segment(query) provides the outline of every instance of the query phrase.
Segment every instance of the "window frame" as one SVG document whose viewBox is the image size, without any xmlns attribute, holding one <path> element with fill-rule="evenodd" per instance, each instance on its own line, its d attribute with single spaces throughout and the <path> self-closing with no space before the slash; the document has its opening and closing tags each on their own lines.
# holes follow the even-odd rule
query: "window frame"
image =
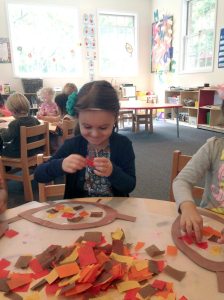
<svg viewBox="0 0 224 300">
<path fill-rule="evenodd" d="M 108 10 L 98 10 L 97 13 L 97 38 L 98 44 L 97 42 L 98 54 L 98 72 L 99 76 L 104 77 L 135 77 L 138 75 L 139 71 L 139 51 L 138 47 L 139 41 L 139 27 L 138 14 L 135 12 L 114 11 Z M 113 72 L 107 72 L 105 73 L 101 71 L 101 54 L 100 56 L 101 51 L 99 46 L 100 34 L 99 18 L 100 14 L 110 15 L 117 16 L 130 16 L 134 17 L 134 32 L 135 36 L 136 62 L 135 69 L 131 75 L 129 71 L 129 73 L 120 73 L 120 74 Z"/>
<path fill-rule="evenodd" d="M 216 29 L 217 17 L 217 0 L 215 0 L 215 10 L 214 29 L 213 33 L 214 31 L 212 50 L 212 62 L 211 66 L 205 67 L 192 68 L 188 68 L 186 69 L 184 65 L 185 64 L 186 56 L 186 46 L 187 40 L 188 34 L 187 36 L 187 31 L 190 26 L 189 25 L 188 18 L 189 6 L 191 1 L 197 1 L 195 0 L 182 0 L 182 18 L 181 27 L 180 48 L 180 64 L 179 69 L 180 73 L 186 74 L 189 73 L 201 73 L 212 72 L 214 68 L 215 51 L 216 33 L 217 27 Z M 203 33 L 206 30 L 202 30 Z"/>
</svg>

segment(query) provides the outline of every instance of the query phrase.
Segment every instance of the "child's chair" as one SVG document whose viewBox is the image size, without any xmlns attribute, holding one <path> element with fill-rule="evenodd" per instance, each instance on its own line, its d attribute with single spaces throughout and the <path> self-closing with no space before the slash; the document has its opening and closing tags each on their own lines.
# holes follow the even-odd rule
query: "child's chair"
<svg viewBox="0 0 224 300">
<path fill-rule="evenodd" d="M 37 153 L 41 152 L 45 155 L 49 155 L 49 131 L 48 124 L 47 122 L 43 124 L 30 127 L 22 126 L 20 128 L 20 148 L 21 158 L 13 158 L 4 156 L 0 156 L 0 171 L 2 175 L 4 182 L 3 184 L 5 189 L 7 190 L 6 180 L 14 180 L 23 182 L 25 201 L 33 201 L 33 194 L 31 182 L 34 178 L 33 172 L 33 168 L 37 165 Z"/>
<path fill-rule="evenodd" d="M 175 178 L 179 173 L 185 166 L 192 157 L 193 156 L 183 155 L 180 150 L 175 150 L 173 153 L 172 167 L 170 185 L 170 201 L 175 202 L 173 191 L 172 187 L 173 181 Z M 201 200 L 204 190 L 204 188 L 198 186 L 194 186 L 193 189 L 193 197 L 197 200 Z"/>
<path fill-rule="evenodd" d="M 40 202 L 44 202 L 48 200 L 48 198 L 52 197 L 56 198 L 55 197 L 60 200 L 63 199 L 65 187 L 65 184 L 63 183 L 59 184 L 55 184 L 52 182 L 50 183 L 38 183 L 39 195 L 39 200 Z M 50 156 L 45 156 L 42 154 L 38 154 L 37 157 L 37 165 L 39 165 L 49 160 Z"/>
</svg>

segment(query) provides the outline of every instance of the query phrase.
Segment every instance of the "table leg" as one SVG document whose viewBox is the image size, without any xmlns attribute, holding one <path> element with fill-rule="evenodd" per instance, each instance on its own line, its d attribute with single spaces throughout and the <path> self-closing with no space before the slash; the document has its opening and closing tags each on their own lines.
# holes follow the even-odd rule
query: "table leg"
<svg viewBox="0 0 224 300">
<path fill-rule="evenodd" d="M 150 132 L 153 133 L 153 109 L 150 109 Z"/>
<path fill-rule="evenodd" d="M 176 109 L 175 107 L 176 119 L 177 132 L 177 136 L 179 139 L 179 108 L 177 107 Z"/>
</svg>

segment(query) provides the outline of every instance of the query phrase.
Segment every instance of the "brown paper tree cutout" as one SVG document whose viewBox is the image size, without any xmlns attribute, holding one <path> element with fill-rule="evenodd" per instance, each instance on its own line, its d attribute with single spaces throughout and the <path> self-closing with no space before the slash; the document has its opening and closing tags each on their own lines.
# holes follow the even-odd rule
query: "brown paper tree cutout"
<svg viewBox="0 0 224 300">
<path fill-rule="evenodd" d="M 96 218 L 98 219 L 94 222 L 88 223 L 76 223 L 68 222 L 68 224 L 58 224 L 54 222 L 52 221 L 54 220 L 45 220 L 33 215 L 36 213 L 43 210 L 48 210 L 55 206 L 57 204 L 55 203 L 44 206 L 28 210 L 19 214 L 19 216 L 27 220 L 40 225 L 51 228 L 58 229 L 66 230 L 67 229 L 82 229 L 93 228 L 103 226 L 108 224 L 112 222 L 116 219 L 119 219 L 128 221 L 135 222 L 136 218 L 132 216 L 125 215 L 118 212 L 114 209 L 106 205 L 98 203 L 89 202 L 85 202 L 73 200 L 69 200 L 71 201 L 63 201 L 62 205 L 67 204 L 73 205 L 75 204 L 79 204 L 85 207 L 92 206 L 96 207 L 100 209 L 105 212 L 102 218 Z"/>
</svg>

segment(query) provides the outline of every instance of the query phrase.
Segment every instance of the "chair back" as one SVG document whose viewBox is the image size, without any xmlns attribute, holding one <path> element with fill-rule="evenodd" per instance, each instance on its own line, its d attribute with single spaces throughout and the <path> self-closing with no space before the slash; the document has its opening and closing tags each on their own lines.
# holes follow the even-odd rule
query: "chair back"
<svg viewBox="0 0 224 300">
<path fill-rule="evenodd" d="M 78 120 L 76 119 L 72 120 L 63 120 L 62 127 L 63 134 L 62 137 L 63 142 L 67 139 L 74 137 L 74 130 L 78 122 Z"/>
<path fill-rule="evenodd" d="M 63 183 L 59 184 L 55 184 L 52 182 L 48 183 L 38 183 L 39 196 L 39 200 L 40 202 L 44 202 L 48 200 L 48 198 L 52 197 L 56 197 L 60 200 L 63 199 L 65 188 L 65 184 Z M 45 156 L 42 154 L 38 154 L 37 157 L 37 165 L 39 165 L 49 160 L 50 156 Z"/>
<path fill-rule="evenodd" d="M 39 151 L 45 155 L 50 155 L 49 138 L 49 125 L 47 121 L 42 124 L 30 127 L 22 126 L 20 128 L 20 146 L 21 160 L 25 160 L 28 157 L 36 155 Z"/>
<path fill-rule="evenodd" d="M 173 193 L 172 185 L 175 178 L 179 173 L 182 170 L 192 157 L 193 156 L 183 155 L 180 150 L 176 150 L 173 152 L 172 169 L 171 173 L 170 192 L 170 201 L 175 202 L 174 196 Z M 192 192 L 194 198 L 197 199 L 202 199 L 203 191 L 204 193 L 204 188 L 198 186 L 194 186 Z"/>
<path fill-rule="evenodd" d="M 24 197 L 26 201 L 33 201 L 34 197 L 31 182 L 34 178 L 33 171 L 37 164 L 37 153 L 41 152 L 49 156 L 49 133 L 48 124 L 47 122 L 40 125 L 30 127 L 20 126 L 20 157 L 16 158 L 4 156 L 0 156 L 0 170 L 2 174 L 4 181 L 4 188 L 7 189 L 6 180 L 12 180 L 19 181 L 23 183 L 24 191 Z"/>
</svg>

